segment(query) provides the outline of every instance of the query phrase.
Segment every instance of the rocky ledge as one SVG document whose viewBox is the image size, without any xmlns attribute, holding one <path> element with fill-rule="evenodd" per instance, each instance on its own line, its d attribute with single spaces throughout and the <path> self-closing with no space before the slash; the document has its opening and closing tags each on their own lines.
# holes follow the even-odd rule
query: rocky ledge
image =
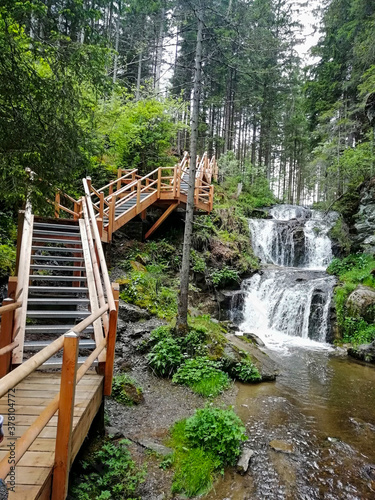
<svg viewBox="0 0 375 500">
<path fill-rule="evenodd" d="M 375 365 L 375 341 L 374 341 L 370 344 L 363 344 L 356 347 L 352 347 L 348 349 L 348 354 L 358 360 L 367 362 L 368 363 L 374 363 Z"/>
</svg>

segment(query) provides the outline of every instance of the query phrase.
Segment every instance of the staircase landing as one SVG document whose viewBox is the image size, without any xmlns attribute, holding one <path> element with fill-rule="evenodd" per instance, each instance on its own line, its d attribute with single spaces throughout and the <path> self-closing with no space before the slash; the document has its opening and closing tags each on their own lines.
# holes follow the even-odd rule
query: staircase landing
<svg viewBox="0 0 375 500">
<path fill-rule="evenodd" d="M 6 456 L 10 449 L 10 444 L 19 438 L 35 420 L 40 413 L 59 392 L 61 373 L 49 373 L 33 372 L 12 391 L 0 399 L 0 414 L 4 415 L 4 439 L 0 446 L 0 460 Z M 16 466 L 14 475 L 15 489 L 9 491 L 9 500 L 43 500 L 50 499 L 52 475 L 54 465 L 58 411 L 52 418 Z M 97 412 L 102 402 L 103 386 L 103 377 L 93 372 L 88 372 L 77 385 L 76 389 L 73 422 L 71 464 L 77 454 L 89 430 L 93 417 Z M 5 481 L 10 489 L 12 479 L 9 474 Z M 14 403 L 14 413 L 9 413 L 10 402 Z M 10 421 L 9 415 L 15 415 L 15 421 Z"/>
</svg>

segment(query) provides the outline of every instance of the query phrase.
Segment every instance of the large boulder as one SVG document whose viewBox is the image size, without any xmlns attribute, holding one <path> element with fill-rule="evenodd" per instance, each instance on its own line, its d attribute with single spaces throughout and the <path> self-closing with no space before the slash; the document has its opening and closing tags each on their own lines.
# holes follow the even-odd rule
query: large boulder
<svg viewBox="0 0 375 500">
<path fill-rule="evenodd" d="M 119 318 L 126 322 L 136 322 L 142 320 L 149 319 L 150 315 L 148 311 L 132 304 L 127 303 L 121 300 L 119 302 Z"/>
<path fill-rule="evenodd" d="M 350 294 L 347 300 L 346 307 L 347 305 L 348 315 L 355 318 L 362 317 L 366 322 L 370 323 L 374 322 L 375 318 L 375 289 L 366 286 L 360 285 Z"/>
</svg>

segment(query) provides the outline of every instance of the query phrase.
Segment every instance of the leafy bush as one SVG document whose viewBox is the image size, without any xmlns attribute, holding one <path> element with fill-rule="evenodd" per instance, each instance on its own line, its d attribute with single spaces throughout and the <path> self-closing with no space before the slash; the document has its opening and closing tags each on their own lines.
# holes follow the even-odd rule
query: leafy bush
<svg viewBox="0 0 375 500">
<path fill-rule="evenodd" d="M 335 289 L 334 298 L 337 315 L 337 321 L 344 341 L 356 344 L 371 342 L 375 337 L 375 327 L 367 322 L 364 318 L 360 317 L 353 318 L 349 315 L 346 303 L 349 296 L 356 288 L 358 284 L 362 284 L 371 287 L 375 288 L 375 278 L 374 274 L 375 264 L 375 257 L 372 255 L 358 253 L 349 255 L 343 259 L 334 259 L 327 270 L 331 274 L 339 275 L 340 283 Z"/>
<path fill-rule="evenodd" d="M 206 408 L 202 410 L 196 410 L 195 414 L 189 419 L 176 422 L 171 430 L 171 439 L 167 444 L 176 450 L 173 455 L 174 459 L 175 474 L 172 487 L 174 493 L 185 492 L 189 497 L 207 493 L 211 489 L 216 472 L 223 472 L 224 465 L 233 463 L 240 453 L 240 444 L 247 438 L 244 433 L 245 429 L 242 423 L 232 410 L 225 410 L 214 408 Z"/>
<path fill-rule="evenodd" d="M 141 387 L 137 387 L 135 381 L 130 377 L 126 374 L 123 374 L 114 376 L 112 386 L 112 397 L 118 402 L 125 405 L 131 406 L 135 403 L 136 404 L 140 403 L 143 399 L 143 392 Z"/>
<path fill-rule="evenodd" d="M 227 410 L 205 407 L 207 408 L 196 410 L 195 414 L 186 421 L 185 434 L 190 443 L 195 447 L 200 447 L 209 452 L 214 454 L 219 457 L 223 465 L 228 464 L 233 464 L 240 454 L 240 444 L 247 439 L 244 425 L 237 415 L 231 409 Z"/>
<path fill-rule="evenodd" d="M 231 367 L 230 375 L 237 380 L 244 382 L 259 382 L 262 378 L 257 368 L 254 364 L 250 359 L 245 359 Z"/>
<path fill-rule="evenodd" d="M 207 397 L 209 396 L 214 397 L 216 396 L 229 386 L 230 382 L 228 375 L 220 369 L 221 366 L 219 362 L 212 361 L 207 357 L 198 357 L 194 359 L 189 359 L 181 366 L 173 377 L 173 382 L 191 387 L 193 391 Z"/>
<path fill-rule="evenodd" d="M 211 275 L 211 280 L 213 285 L 217 288 L 221 288 L 227 285 L 233 284 L 234 283 L 238 283 L 240 279 L 237 271 L 226 266 L 224 268 L 213 271 Z"/>
<path fill-rule="evenodd" d="M 79 476 L 78 485 L 73 485 L 71 489 L 71 495 L 78 500 L 95 500 L 126 499 L 133 498 L 139 484 L 143 482 L 146 474 L 144 469 L 140 470 L 133 460 L 127 447 L 131 443 L 126 440 L 121 440 L 117 445 L 110 443 L 104 444 L 102 448 L 93 455 L 91 461 L 81 463 L 85 473 Z"/>
<path fill-rule="evenodd" d="M 5 244 L 0 246 L 0 277 L 5 277 L 14 272 L 16 260 L 16 248 L 9 245 Z"/>
<path fill-rule="evenodd" d="M 173 337 L 166 336 L 156 343 L 152 348 L 150 352 L 147 356 L 147 359 L 150 366 L 157 375 L 168 377 L 170 376 L 176 371 L 183 361 L 183 357 L 179 343 Z"/>
</svg>

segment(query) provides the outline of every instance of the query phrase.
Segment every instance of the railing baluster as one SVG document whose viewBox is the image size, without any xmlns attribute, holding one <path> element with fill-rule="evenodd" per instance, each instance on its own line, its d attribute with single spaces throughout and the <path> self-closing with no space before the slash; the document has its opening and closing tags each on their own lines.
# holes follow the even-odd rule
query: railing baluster
<svg viewBox="0 0 375 500">
<path fill-rule="evenodd" d="M 65 500 L 68 490 L 68 481 L 70 465 L 73 423 L 74 405 L 76 385 L 79 338 L 76 334 L 72 332 L 64 335 L 64 341 L 63 360 L 61 378 L 59 406 L 55 452 L 55 462 L 53 474 L 52 491 L 51 500 Z"/>
<path fill-rule="evenodd" d="M 115 302 L 116 310 L 110 311 L 109 328 L 107 339 L 107 347 L 105 367 L 104 394 L 106 396 L 110 396 L 112 389 L 113 371 L 115 352 L 116 335 L 119 304 L 119 283 L 112 283 L 112 289 L 113 297 Z"/>
<path fill-rule="evenodd" d="M 2 313 L 1 322 L 0 349 L 8 345 L 12 343 L 12 337 L 14 317 L 14 310 L 6 312 Z M 10 370 L 12 353 L 10 352 L 0 356 L 0 378 L 8 374 Z M 6 298 L 3 302 L 3 306 L 12 304 L 16 301 L 11 298 Z"/>
<path fill-rule="evenodd" d="M 55 197 L 55 218 L 59 218 L 60 210 L 60 193 L 58 192 L 56 192 Z"/>
</svg>

